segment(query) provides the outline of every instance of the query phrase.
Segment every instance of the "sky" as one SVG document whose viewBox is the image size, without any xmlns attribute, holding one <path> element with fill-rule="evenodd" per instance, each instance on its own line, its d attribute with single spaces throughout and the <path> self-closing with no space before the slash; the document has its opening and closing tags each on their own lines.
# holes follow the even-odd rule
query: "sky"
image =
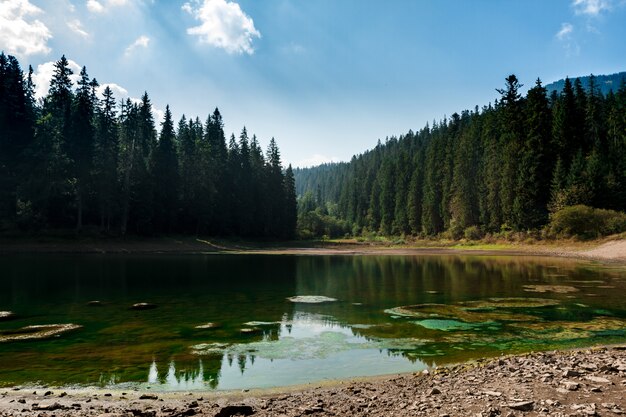
<svg viewBox="0 0 626 417">
<path fill-rule="evenodd" d="M 203 120 L 218 106 L 224 118 L 226 133 L 238 135 L 245 125 L 266 147 L 271 137 L 277 139 L 284 165 L 308 166 L 331 161 L 344 161 L 376 145 L 379 139 L 421 129 L 425 124 L 451 114 L 493 102 L 507 75 L 515 73 L 527 89 L 539 77 L 545 84 L 569 76 L 609 74 L 626 70 L 626 0 L 177 0 L 0 0 L 0 50 L 17 57 L 23 68 L 33 65 L 39 96 L 46 93 L 54 62 L 65 54 L 77 75 L 83 65 L 102 86 L 109 85 L 117 98 L 137 98 L 148 91 L 156 118 L 160 119 L 167 104 L 177 121 L 183 114 Z"/>
</svg>

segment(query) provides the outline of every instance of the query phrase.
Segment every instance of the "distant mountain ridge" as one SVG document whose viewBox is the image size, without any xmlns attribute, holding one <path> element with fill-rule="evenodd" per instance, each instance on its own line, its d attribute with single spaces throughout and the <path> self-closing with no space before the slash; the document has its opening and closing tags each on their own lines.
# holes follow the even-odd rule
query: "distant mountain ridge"
<svg viewBox="0 0 626 417">
<path fill-rule="evenodd" d="M 621 72 L 608 75 L 594 75 L 597 85 L 604 96 L 612 90 L 615 94 L 620 87 L 622 80 L 626 80 L 626 71 Z M 549 96 L 555 90 L 558 94 L 563 90 L 565 79 L 563 79 L 550 83 L 545 86 Z M 569 77 L 572 82 L 577 78 L 580 79 L 584 88 L 588 90 L 589 80 L 590 76 L 583 76 L 579 77 Z"/>
</svg>

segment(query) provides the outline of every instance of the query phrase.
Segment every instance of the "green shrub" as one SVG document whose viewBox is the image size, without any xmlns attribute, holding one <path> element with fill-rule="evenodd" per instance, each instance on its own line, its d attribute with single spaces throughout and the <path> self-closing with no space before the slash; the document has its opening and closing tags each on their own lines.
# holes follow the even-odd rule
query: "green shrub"
<svg viewBox="0 0 626 417">
<path fill-rule="evenodd" d="M 471 227 L 467 227 L 464 231 L 464 235 L 465 239 L 470 240 L 480 240 L 483 236 L 482 232 L 478 226 L 469 226 Z"/>
<path fill-rule="evenodd" d="M 602 209 L 597 209 L 583 205 L 576 205 L 563 208 L 554 213 L 550 216 L 549 233 L 554 236 L 561 237 L 576 237 L 586 239 L 609 235 L 619 233 L 626 231 L 626 213 Z"/>
</svg>

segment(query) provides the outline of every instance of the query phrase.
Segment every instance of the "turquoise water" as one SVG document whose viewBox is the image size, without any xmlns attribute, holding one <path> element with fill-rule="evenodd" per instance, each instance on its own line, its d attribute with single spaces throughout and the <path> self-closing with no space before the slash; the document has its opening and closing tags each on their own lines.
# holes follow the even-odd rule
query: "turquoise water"
<svg viewBox="0 0 626 417">
<path fill-rule="evenodd" d="M 277 255 L 29 255 L 0 257 L 0 311 L 12 312 L 14 317 L 0 317 L 0 386 L 39 384 L 146 388 L 164 390 L 234 389 L 291 385 L 331 379 L 416 371 L 432 366 L 497 354 L 626 341 L 626 271 L 622 268 L 570 260 L 532 257 L 466 256 L 311 256 Z M 141 302 L 153 304 L 155 308 L 135 311 L 131 306 Z M 77 325 L 73 327 L 28 327 L 53 324 Z"/>
</svg>

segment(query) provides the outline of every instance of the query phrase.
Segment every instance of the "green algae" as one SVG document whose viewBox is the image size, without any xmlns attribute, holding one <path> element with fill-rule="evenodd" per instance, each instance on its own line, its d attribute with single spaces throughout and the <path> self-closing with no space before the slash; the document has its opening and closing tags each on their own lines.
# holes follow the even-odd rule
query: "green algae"
<svg viewBox="0 0 626 417">
<path fill-rule="evenodd" d="M 485 323 L 469 323 L 461 321 L 456 320 L 442 319 L 425 319 L 427 320 L 415 321 L 414 323 L 421 326 L 431 330 L 452 331 L 462 331 L 475 330 L 488 325 L 493 325 L 493 322 Z"/>
</svg>

